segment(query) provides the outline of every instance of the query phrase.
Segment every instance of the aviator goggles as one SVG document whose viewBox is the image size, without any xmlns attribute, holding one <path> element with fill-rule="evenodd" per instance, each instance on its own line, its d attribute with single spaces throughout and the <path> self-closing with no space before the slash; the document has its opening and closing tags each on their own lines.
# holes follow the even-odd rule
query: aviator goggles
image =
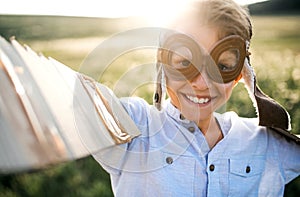
<svg viewBox="0 0 300 197">
<path fill-rule="evenodd" d="M 167 37 L 163 43 L 162 41 L 158 54 L 158 62 L 162 63 L 166 76 L 171 79 L 180 81 L 183 80 L 192 80 L 202 72 L 204 67 L 209 78 L 218 83 L 227 83 L 237 79 L 240 75 L 246 55 L 249 55 L 246 50 L 246 42 L 242 37 L 235 35 L 228 36 L 218 41 L 208 53 L 191 38 L 186 35 L 178 33 Z"/>
</svg>

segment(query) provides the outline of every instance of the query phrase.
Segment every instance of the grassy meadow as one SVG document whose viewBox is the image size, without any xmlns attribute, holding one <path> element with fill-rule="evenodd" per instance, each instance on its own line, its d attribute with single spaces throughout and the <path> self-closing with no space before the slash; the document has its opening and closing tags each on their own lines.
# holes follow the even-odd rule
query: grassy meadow
<svg viewBox="0 0 300 197">
<path fill-rule="evenodd" d="M 0 16 L 0 34 L 6 38 L 13 36 L 20 42 L 28 45 L 37 52 L 41 52 L 46 56 L 50 56 L 77 71 L 86 73 L 112 88 L 118 96 L 136 95 L 144 98 L 151 103 L 153 91 L 154 64 L 155 50 L 146 48 L 129 51 L 121 55 L 109 65 L 104 68 L 97 68 L 88 64 L 98 46 L 106 39 L 116 33 L 135 28 L 143 27 L 144 23 L 141 19 L 110 19 L 88 18 L 54 17 L 10 16 Z M 252 16 L 254 34 L 251 45 L 251 61 L 256 71 L 258 83 L 263 91 L 283 105 L 291 115 L 293 132 L 300 133 L 300 33 L 300 16 Z M 92 158 L 88 157 L 77 161 L 59 165 L 43 171 L 13 175 L 0 175 L 0 195 L 9 197 L 20 196 L 112 196 L 109 177 Z M 242 116 L 255 117 L 255 111 L 242 83 L 234 89 L 233 95 L 225 109 L 235 111 Z M 285 197 L 300 196 L 300 177 L 287 186 Z"/>
</svg>

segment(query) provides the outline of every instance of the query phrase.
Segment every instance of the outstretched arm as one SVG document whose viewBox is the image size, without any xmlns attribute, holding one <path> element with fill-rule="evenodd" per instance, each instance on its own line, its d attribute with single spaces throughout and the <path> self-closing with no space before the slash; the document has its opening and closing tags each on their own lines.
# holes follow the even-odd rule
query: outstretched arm
<svg viewBox="0 0 300 197">
<path fill-rule="evenodd" d="M 131 139 L 140 133 L 117 99 L 112 92 L 102 85 L 98 87 L 93 80 L 74 71 L 53 59 L 38 55 L 28 47 L 24 48 L 14 39 L 9 42 L 0 37 L 0 74 L 1 78 L 0 89 L 0 172 L 6 173 L 37 169 L 61 162 L 80 158 L 118 144 L 129 142 Z"/>
</svg>

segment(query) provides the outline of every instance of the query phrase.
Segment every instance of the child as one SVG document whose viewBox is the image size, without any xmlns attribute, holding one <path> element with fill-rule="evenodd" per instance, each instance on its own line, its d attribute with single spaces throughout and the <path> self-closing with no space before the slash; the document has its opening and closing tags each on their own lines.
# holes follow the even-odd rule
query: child
<svg viewBox="0 0 300 197">
<path fill-rule="evenodd" d="M 121 101 L 126 110 L 138 127 L 142 134 L 128 143 L 94 154 L 94 158 L 110 173 L 113 191 L 116 196 L 273 196 L 283 196 L 285 185 L 300 174 L 300 146 L 288 138 L 297 140 L 297 138 L 287 132 L 289 128 L 289 116 L 282 107 L 262 93 L 257 87 L 254 72 L 249 62 L 249 45 L 252 34 L 248 12 L 231 0 L 204 0 L 195 3 L 168 26 L 171 30 L 163 33 L 160 39 L 160 48 L 157 54 L 158 86 L 155 95 L 155 102 L 156 108 L 147 104 L 144 100 L 137 98 L 122 98 Z M 214 112 L 227 102 L 235 85 L 242 78 L 257 109 L 259 119 L 242 118 L 232 111 L 221 114 Z M 165 103 L 161 104 L 165 90 L 170 98 Z"/>
</svg>

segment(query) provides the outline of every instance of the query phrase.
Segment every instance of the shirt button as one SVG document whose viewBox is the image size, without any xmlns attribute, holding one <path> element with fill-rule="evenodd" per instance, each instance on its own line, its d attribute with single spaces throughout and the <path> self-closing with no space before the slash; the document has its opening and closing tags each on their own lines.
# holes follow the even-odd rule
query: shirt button
<svg viewBox="0 0 300 197">
<path fill-rule="evenodd" d="M 173 163 L 173 158 L 171 157 L 167 157 L 166 159 L 166 163 L 171 164 Z"/>
<path fill-rule="evenodd" d="M 179 117 L 181 120 L 185 120 L 185 118 L 181 113 Z"/>
<path fill-rule="evenodd" d="M 196 132 L 195 131 L 195 128 L 193 127 L 189 127 L 188 130 L 192 133 Z"/>
<path fill-rule="evenodd" d="M 212 163 L 209 167 L 209 169 L 212 173 L 214 171 L 215 167 Z"/>
<path fill-rule="evenodd" d="M 246 169 L 246 173 L 250 173 L 251 170 L 250 166 L 247 166 Z"/>
</svg>

